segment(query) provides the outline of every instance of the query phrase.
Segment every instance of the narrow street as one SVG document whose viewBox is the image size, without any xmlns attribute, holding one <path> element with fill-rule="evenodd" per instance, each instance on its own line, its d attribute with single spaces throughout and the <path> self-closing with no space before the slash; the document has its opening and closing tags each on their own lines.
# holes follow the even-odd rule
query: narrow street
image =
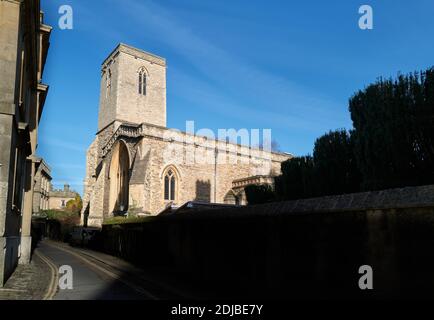
<svg viewBox="0 0 434 320">
<path fill-rule="evenodd" d="M 158 299 L 155 295 L 149 292 L 140 285 L 136 284 L 134 280 L 120 269 L 95 258 L 81 250 L 62 244 L 46 240 L 40 242 L 38 246 L 37 252 L 46 263 L 50 265 L 52 276 L 51 282 L 53 287 L 48 294 L 48 299 L 59 300 L 129 300 Z M 60 275 L 58 273 L 60 266 L 71 266 L 73 273 L 73 289 L 60 289 L 58 285 Z"/>
</svg>

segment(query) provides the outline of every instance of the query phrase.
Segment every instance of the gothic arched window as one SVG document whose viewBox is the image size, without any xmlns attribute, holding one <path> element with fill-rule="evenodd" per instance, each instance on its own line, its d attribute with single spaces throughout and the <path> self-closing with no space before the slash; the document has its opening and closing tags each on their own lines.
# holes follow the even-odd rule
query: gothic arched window
<svg viewBox="0 0 434 320">
<path fill-rule="evenodd" d="M 139 81 L 138 86 L 139 94 L 144 95 L 146 95 L 146 88 L 147 80 L 146 73 L 144 69 L 143 69 L 139 71 Z"/>
<path fill-rule="evenodd" d="M 176 188 L 177 186 L 176 175 L 173 169 L 169 169 L 164 176 L 164 200 L 169 201 L 176 201 Z"/>
</svg>

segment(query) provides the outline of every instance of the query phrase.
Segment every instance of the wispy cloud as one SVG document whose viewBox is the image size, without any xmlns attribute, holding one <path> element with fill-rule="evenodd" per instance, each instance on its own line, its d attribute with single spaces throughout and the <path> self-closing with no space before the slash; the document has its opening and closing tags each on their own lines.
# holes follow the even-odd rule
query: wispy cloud
<svg viewBox="0 0 434 320">
<path fill-rule="evenodd" d="M 87 147 L 84 145 L 65 140 L 63 140 L 51 137 L 43 136 L 40 140 L 39 144 L 44 144 L 48 149 L 52 149 L 54 148 L 64 150 L 83 152 L 83 153 L 86 152 Z"/>
<path fill-rule="evenodd" d="M 261 69 L 249 63 L 244 59 L 237 57 L 200 36 L 190 28 L 187 21 L 181 21 L 168 9 L 151 1 L 124 0 L 121 8 L 128 17 L 133 25 L 139 26 L 136 30 L 147 30 L 146 33 L 153 35 L 156 41 L 162 42 L 187 61 L 204 76 L 215 84 L 224 86 L 226 91 L 220 95 L 236 94 L 242 96 L 243 102 L 254 108 L 249 108 L 250 115 L 257 112 L 262 119 L 261 113 L 272 114 L 279 114 L 281 119 L 287 118 L 291 121 L 295 121 L 307 128 L 315 124 L 315 121 L 319 119 L 323 122 L 337 123 L 336 115 L 329 112 L 338 105 L 329 98 L 298 85 L 291 79 Z M 270 51 L 269 60 L 273 59 L 273 55 Z"/>
<path fill-rule="evenodd" d="M 74 164 L 62 163 L 56 163 L 51 166 L 55 169 L 85 169 L 85 165 Z"/>
<path fill-rule="evenodd" d="M 64 184 L 68 184 L 72 186 L 73 185 L 82 187 L 84 184 L 84 182 L 80 180 L 67 178 L 58 178 L 60 179 L 52 180 L 52 184 L 55 186 L 63 186 Z"/>
<path fill-rule="evenodd" d="M 323 123 L 317 123 L 315 129 L 312 127 L 312 123 L 300 116 L 296 116 L 288 114 L 280 113 L 276 111 L 264 109 L 254 109 L 249 105 L 241 105 L 236 101 L 227 96 L 217 93 L 215 89 L 210 85 L 186 74 L 172 67 L 172 73 L 174 81 L 177 85 L 174 91 L 176 95 L 182 95 L 182 99 L 188 102 L 193 106 L 203 111 L 210 112 L 216 112 L 228 118 L 236 119 L 240 123 L 244 123 L 248 120 L 260 123 L 262 127 L 288 129 L 293 129 L 307 131 L 317 131 L 319 128 L 327 130 L 327 124 Z"/>
</svg>

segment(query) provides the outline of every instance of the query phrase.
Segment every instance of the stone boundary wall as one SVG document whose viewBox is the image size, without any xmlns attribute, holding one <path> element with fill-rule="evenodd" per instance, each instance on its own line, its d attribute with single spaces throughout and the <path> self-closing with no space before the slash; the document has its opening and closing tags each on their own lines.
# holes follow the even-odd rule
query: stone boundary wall
<svg viewBox="0 0 434 320">
<path fill-rule="evenodd" d="M 139 224 L 109 225 L 103 226 L 100 241 L 94 244 L 99 250 L 121 257 L 147 269 L 177 274 L 178 285 L 185 281 L 185 287 L 194 287 L 197 292 L 203 292 L 203 297 L 234 298 L 268 298 L 373 299 L 396 298 L 422 298 L 434 295 L 434 218 L 433 185 L 304 200 L 275 203 L 237 208 L 205 210 L 150 218 L 147 222 Z M 364 264 L 373 268 L 374 290 L 359 290 L 358 283 L 360 278 L 359 269 Z"/>
<path fill-rule="evenodd" d="M 193 217 L 198 218 L 204 218 L 222 215 L 227 216 L 233 216 L 246 215 L 250 216 L 259 215 L 280 215 L 309 213 L 334 212 L 369 211 L 374 210 L 390 210 L 418 208 L 434 208 L 434 184 L 425 186 L 409 187 L 367 192 L 314 198 L 278 202 L 234 208 L 230 208 L 223 210 L 211 210 L 193 211 L 179 215 L 173 214 L 170 219 Z"/>
<path fill-rule="evenodd" d="M 409 187 L 385 190 L 324 197 L 284 202 L 273 206 L 272 204 L 268 205 L 271 210 L 276 210 L 276 213 L 282 211 L 287 212 L 309 212 L 332 211 L 367 210 L 384 209 L 393 208 L 397 209 L 402 208 L 434 207 L 434 185 L 427 185 L 429 186 Z"/>
</svg>

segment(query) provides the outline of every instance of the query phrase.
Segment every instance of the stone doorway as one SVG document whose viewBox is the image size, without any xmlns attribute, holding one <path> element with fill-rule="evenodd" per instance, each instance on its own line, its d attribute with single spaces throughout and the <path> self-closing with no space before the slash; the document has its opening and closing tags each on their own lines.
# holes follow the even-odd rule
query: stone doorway
<svg viewBox="0 0 434 320">
<path fill-rule="evenodd" d="M 109 212 L 115 215 L 122 215 L 128 211 L 129 185 L 130 158 L 127 145 L 123 141 L 119 141 L 114 148 L 110 164 L 109 175 L 110 186 L 109 197 Z"/>
</svg>

